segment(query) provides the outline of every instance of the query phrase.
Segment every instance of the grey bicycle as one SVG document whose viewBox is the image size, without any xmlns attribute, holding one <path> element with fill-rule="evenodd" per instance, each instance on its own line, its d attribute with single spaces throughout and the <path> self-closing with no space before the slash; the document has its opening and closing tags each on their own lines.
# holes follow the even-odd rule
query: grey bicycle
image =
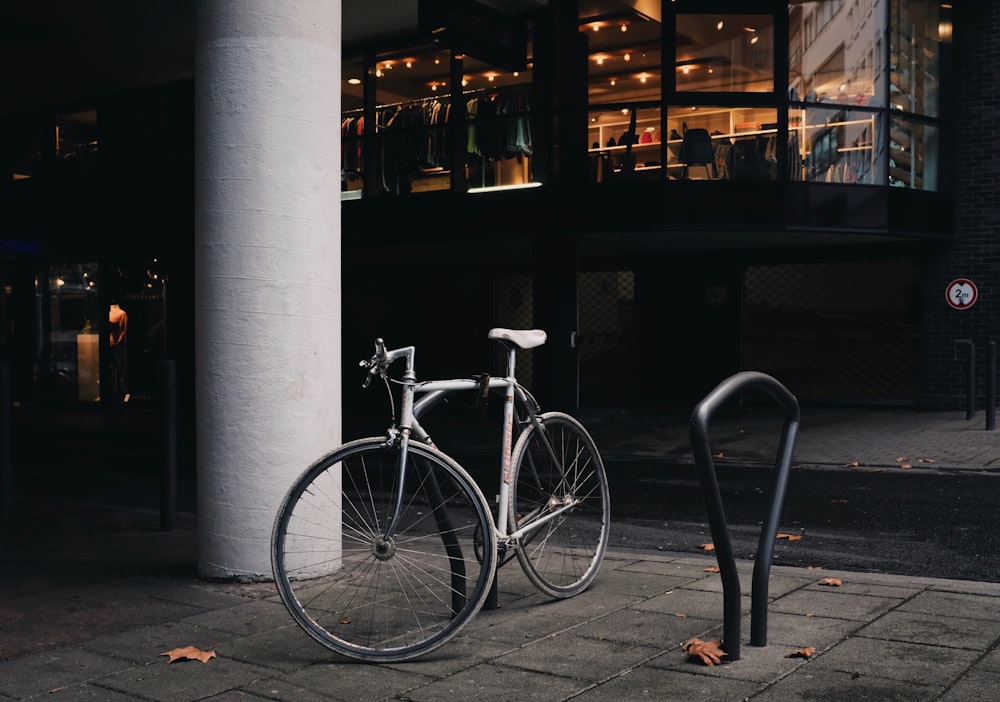
<svg viewBox="0 0 1000 702">
<path fill-rule="evenodd" d="M 536 400 L 515 378 L 515 351 L 539 346 L 546 341 L 545 331 L 496 328 L 488 336 L 506 346 L 507 376 L 416 381 L 413 346 L 388 351 L 380 338 L 373 356 L 360 364 L 367 369 L 366 388 L 373 378 L 383 378 L 392 398 L 390 381 L 402 384 L 399 419 L 381 436 L 347 442 L 305 470 L 285 496 L 274 522 L 271 547 L 273 571 L 281 598 L 294 620 L 318 642 L 342 655 L 368 662 L 392 662 L 416 658 L 441 646 L 457 634 L 481 608 L 490 591 L 498 567 L 515 556 L 532 584 L 551 598 L 567 598 L 584 591 L 595 578 L 607 547 L 610 515 L 607 475 L 594 441 L 578 420 L 563 412 L 541 412 Z M 471 392 L 504 394 L 499 496 L 496 517 L 476 481 L 454 460 L 437 448 L 420 422 L 425 413 L 452 393 Z M 406 360 L 401 380 L 390 379 L 389 367 L 398 360 Z"/>
</svg>

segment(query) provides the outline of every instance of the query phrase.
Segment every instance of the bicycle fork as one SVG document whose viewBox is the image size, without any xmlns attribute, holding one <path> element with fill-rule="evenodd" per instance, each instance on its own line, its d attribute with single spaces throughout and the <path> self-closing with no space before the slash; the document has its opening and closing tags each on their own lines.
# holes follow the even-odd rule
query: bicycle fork
<svg viewBox="0 0 1000 702">
<path fill-rule="evenodd" d="M 451 574 L 452 612 L 456 613 L 464 609 L 467 603 L 466 580 L 466 570 L 461 546 L 447 510 L 446 501 L 432 467 L 423 472 L 421 463 L 414 463 L 415 476 L 428 501 L 449 562 Z M 407 357 L 407 368 L 404 374 L 400 418 L 398 470 L 397 468 L 398 484 L 394 500 L 394 507 L 381 538 L 372 546 L 376 558 L 387 559 L 395 550 L 393 537 L 402 512 L 407 474 L 409 443 L 414 422 L 413 405 L 415 374 L 412 369 L 412 354 Z"/>
</svg>

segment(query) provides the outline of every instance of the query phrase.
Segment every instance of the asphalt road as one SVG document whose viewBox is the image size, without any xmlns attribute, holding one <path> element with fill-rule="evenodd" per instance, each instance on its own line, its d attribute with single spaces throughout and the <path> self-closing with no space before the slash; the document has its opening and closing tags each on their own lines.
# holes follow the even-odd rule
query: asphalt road
<svg viewBox="0 0 1000 702">
<path fill-rule="evenodd" d="M 950 474 L 896 470 L 879 472 L 838 469 L 795 468 L 791 471 L 778 532 L 802 536 L 797 540 L 778 539 L 773 556 L 778 564 L 1000 582 L 1000 535 L 996 526 L 1000 509 L 1000 476 L 962 473 Z M 608 465 L 612 497 L 612 543 L 624 547 L 705 553 L 707 559 L 714 559 L 700 545 L 713 541 L 696 469 L 692 466 L 645 466 L 639 462 Z M 742 466 L 717 466 L 718 479 L 736 558 L 753 558 L 766 511 L 773 469 Z"/>
</svg>

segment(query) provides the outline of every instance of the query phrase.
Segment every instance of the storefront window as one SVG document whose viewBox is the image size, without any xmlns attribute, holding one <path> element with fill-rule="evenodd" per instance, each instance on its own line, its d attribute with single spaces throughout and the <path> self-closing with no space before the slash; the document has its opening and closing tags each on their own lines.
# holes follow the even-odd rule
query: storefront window
<svg viewBox="0 0 1000 702">
<path fill-rule="evenodd" d="M 884 138 L 880 127 L 881 113 L 871 110 L 826 105 L 791 111 L 789 119 L 789 156 L 791 180 L 853 184 L 885 185 L 882 151 L 878 147 Z"/>
<path fill-rule="evenodd" d="M 465 154 L 467 186 L 471 192 L 501 188 L 524 187 L 537 183 L 532 167 L 533 145 L 531 122 L 530 92 L 532 81 L 532 73 L 530 63 L 523 71 L 506 71 L 466 55 L 463 59 L 463 96 L 467 118 Z"/>
<path fill-rule="evenodd" d="M 580 30 L 587 37 L 589 57 L 588 84 L 589 104 L 594 105 L 609 103 L 632 103 L 660 99 L 662 82 L 661 39 L 662 26 L 660 22 L 633 11 L 581 16 Z"/>
<path fill-rule="evenodd" d="M 890 17 L 889 96 L 891 109 L 932 117 L 940 117 L 939 90 L 941 44 L 951 42 L 951 29 L 950 6 L 936 1 L 918 0 L 892 0 Z"/>
<path fill-rule="evenodd" d="M 790 102 L 823 103 L 862 106 L 885 106 L 883 83 L 875 79 L 883 68 L 885 10 L 881 0 L 867 0 L 848 4 L 841 0 L 824 0 L 789 4 L 790 59 L 789 94 Z"/>
<path fill-rule="evenodd" d="M 667 141 L 669 177 L 679 179 L 774 180 L 779 178 L 776 143 L 777 125 L 777 110 L 773 108 L 688 106 L 670 108 L 667 115 L 668 129 Z"/>
<path fill-rule="evenodd" d="M 55 166 L 54 174 L 59 175 L 78 175 L 92 172 L 95 168 L 98 154 L 98 117 L 96 109 L 57 115 L 54 128 Z"/>
<path fill-rule="evenodd" d="M 591 182 L 603 182 L 621 177 L 625 178 L 643 174 L 652 177 L 663 177 L 664 149 L 661 131 L 661 112 L 658 106 L 650 107 L 631 106 L 615 109 L 591 110 L 589 128 L 591 175 Z"/>
<path fill-rule="evenodd" d="M 342 112 L 341 135 L 341 161 L 342 175 L 341 182 L 343 198 L 360 197 L 363 185 L 364 169 L 363 157 L 364 115 L 363 105 L 364 63 L 362 58 L 345 58 L 342 64 L 342 87 L 341 104 Z"/>
<path fill-rule="evenodd" d="M 65 401 L 95 402 L 100 400 L 101 393 L 100 334 L 104 327 L 98 294 L 98 263 L 55 264 L 50 268 L 49 283 L 49 361 L 55 399 Z"/>
<path fill-rule="evenodd" d="M 888 163 L 889 171 L 889 185 L 893 187 L 905 187 L 933 191 L 938 190 L 938 178 L 939 130 L 936 126 L 912 120 L 901 119 L 893 115 L 890 122 Z"/>
<path fill-rule="evenodd" d="M 725 93 L 740 92 L 767 93 L 774 91 L 774 20 L 772 15 L 734 14 L 681 14 L 677 16 L 675 42 L 675 70 L 677 91 Z"/>
</svg>

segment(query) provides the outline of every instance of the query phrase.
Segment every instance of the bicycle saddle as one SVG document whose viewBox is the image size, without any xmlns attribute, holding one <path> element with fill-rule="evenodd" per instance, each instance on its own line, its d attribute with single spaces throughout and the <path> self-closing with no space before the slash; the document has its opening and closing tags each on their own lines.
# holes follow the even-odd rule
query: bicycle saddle
<svg viewBox="0 0 1000 702">
<path fill-rule="evenodd" d="M 492 328 L 488 334 L 488 338 L 510 342 L 522 349 L 530 349 L 544 344 L 547 338 L 547 333 L 543 330 L 536 329 L 526 330 L 519 330 L 503 328 Z"/>
</svg>

